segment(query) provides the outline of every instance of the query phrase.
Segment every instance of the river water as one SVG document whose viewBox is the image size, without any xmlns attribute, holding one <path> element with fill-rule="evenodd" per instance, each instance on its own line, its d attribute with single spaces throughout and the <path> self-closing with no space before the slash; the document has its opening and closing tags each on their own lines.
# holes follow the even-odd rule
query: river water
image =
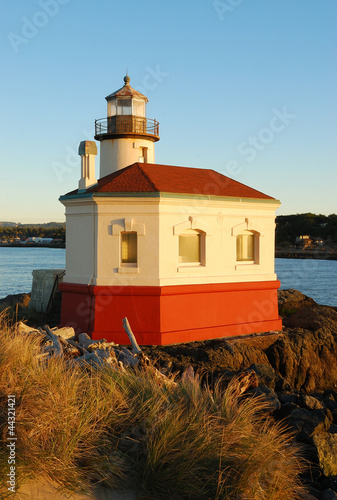
<svg viewBox="0 0 337 500">
<path fill-rule="evenodd" d="M 281 289 L 294 288 L 311 297 L 320 304 L 337 306 L 337 261 L 333 261 L 309 259 L 279 259 L 275 260 L 275 267 L 278 278 L 281 282 Z M 32 270 L 37 269 L 58 269 L 65 268 L 65 249 L 40 248 L 0 247 L 0 299 L 10 294 L 31 292 L 32 278 Z"/>
</svg>

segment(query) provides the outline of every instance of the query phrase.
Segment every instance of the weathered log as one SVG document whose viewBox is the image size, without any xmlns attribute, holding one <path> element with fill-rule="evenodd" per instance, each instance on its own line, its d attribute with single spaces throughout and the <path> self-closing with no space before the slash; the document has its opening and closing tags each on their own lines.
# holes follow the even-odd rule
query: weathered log
<svg viewBox="0 0 337 500">
<path fill-rule="evenodd" d="M 112 366 L 117 365 L 117 360 L 113 357 L 109 351 L 102 351 L 98 354 L 96 350 L 95 352 L 90 353 L 86 353 L 85 355 L 74 358 L 69 361 L 72 363 L 76 363 L 77 365 L 85 367 L 85 366 L 90 365 L 95 367 L 102 368 L 108 364 Z"/>
<path fill-rule="evenodd" d="M 99 347 L 99 345 L 105 343 L 106 341 L 106 339 L 94 340 L 86 333 L 80 333 L 78 337 L 79 342 L 82 346 L 83 347 L 87 349 L 92 346 L 97 344 L 97 347 Z"/>
<path fill-rule="evenodd" d="M 64 340 L 73 339 L 75 338 L 75 332 L 74 328 L 70 327 L 66 327 L 58 328 L 56 327 L 51 329 L 52 332 L 59 337 L 63 338 Z"/>
<path fill-rule="evenodd" d="M 88 353 L 88 351 L 77 342 L 75 340 L 69 339 L 67 341 L 69 345 L 74 347 L 77 348 L 81 356 Z"/>
<path fill-rule="evenodd" d="M 116 348 L 114 351 L 118 361 L 121 361 L 124 365 L 134 367 L 138 365 L 139 364 L 139 360 L 137 356 L 138 355 L 133 355 L 128 349 L 122 346 L 117 350 Z"/>
<path fill-rule="evenodd" d="M 37 329 L 30 327 L 21 321 L 17 323 L 16 322 L 15 328 L 16 326 L 16 331 L 20 334 L 25 334 L 32 335 L 41 334 L 41 331 Z"/>
<path fill-rule="evenodd" d="M 123 327 L 127 334 L 129 338 L 132 348 L 132 352 L 133 354 L 137 354 L 142 351 L 141 350 L 136 340 L 134 333 L 133 333 L 128 320 L 126 316 L 122 321 L 123 321 Z"/>
<path fill-rule="evenodd" d="M 132 355 L 126 348 L 120 347 L 123 351 L 123 352 L 127 357 L 127 359 L 131 361 L 130 365 L 133 366 L 131 360 L 138 360 L 134 366 L 139 366 L 145 368 L 151 372 L 153 376 L 158 382 L 162 382 L 166 384 L 174 386 L 178 384 L 169 378 L 154 367 L 150 360 L 141 350 L 138 344 L 134 334 L 127 318 L 123 318 L 123 326 L 129 338 L 132 348 Z"/>
<path fill-rule="evenodd" d="M 63 356 L 63 351 L 61 343 L 60 338 L 52 332 L 48 325 L 44 325 L 44 329 L 47 334 L 47 335 L 53 343 L 49 348 L 49 346 L 45 348 L 45 350 L 52 350 L 56 357 L 57 356 Z"/>
</svg>

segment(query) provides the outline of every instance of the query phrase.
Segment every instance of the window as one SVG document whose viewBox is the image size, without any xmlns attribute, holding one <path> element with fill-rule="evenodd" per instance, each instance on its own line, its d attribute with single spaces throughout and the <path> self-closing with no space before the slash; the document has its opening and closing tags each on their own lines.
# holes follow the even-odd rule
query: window
<svg viewBox="0 0 337 500">
<path fill-rule="evenodd" d="M 131 109 L 132 109 L 131 99 L 117 99 L 117 115 L 131 115 L 132 113 Z"/>
<path fill-rule="evenodd" d="M 113 100 L 108 102 L 108 116 L 115 116 L 116 114 L 116 100 Z"/>
<path fill-rule="evenodd" d="M 137 232 L 121 232 L 121 261 L 122 265 L 128 265 L 137 266 Z"/>
<path fill-rule="evenodd" d="M 141 147 L 140 150 L 141 155 L 139 157 L 138 161 L 140 162 L 147 163 L 147 154 L 148 148 L 146 147 Z"/>
<path fill-rule="evenodd" d="M 190 263 L 201 264 L 201 237 L 200 232 L 190 229 L 179 235 L 179 263 Z"/>
<path fill-rule="evenodd" d="M 143 100 L 139 100 L 133 99 L 132 104 L 132 114 L 136 116 L 143 117 L 145 117 L 145 103 Z"/>
<path fill-rule="evenodd" d="M 236 238 L 236 255 L 237 261 L 256 261 L 256 235 L 250 231 L 246 230 L 238 234 Z"/>
</svg>

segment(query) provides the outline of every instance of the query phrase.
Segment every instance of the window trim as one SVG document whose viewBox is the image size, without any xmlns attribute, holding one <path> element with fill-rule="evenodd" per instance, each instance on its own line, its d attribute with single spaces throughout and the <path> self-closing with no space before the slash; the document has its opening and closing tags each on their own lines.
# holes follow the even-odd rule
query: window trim
<svg viewBox="0 0 337 500">
<path fill-rule="evenodd" d="M 247 266 L 253 267 L 255 268 L 260 265 L 261 259 L 261 239 L 264 235 L 264 233 L 261 226 L 253 220 L 249 218 L 245 218 L 245 221 L 236 225 L 232 227 L 231 231 L 233 239 L 235 236 L 235 269 L 238 270 L 246 268 L 247 270 Z M 237 260 L 237 238 L 243 231 L 248 231 L 254 234 L 254 260 Z"/>
<path fill-rule="evenodd" d="M 115 220 L 111 224 L 108 228 L 109 233 L 113 236 L 118 237 L 118 265 L 117 269 L 118 273 L 125 274 L 138 274 L 140 269 L 139 266 L 139 260 L 140 256 L 139 249 L 140 248 L 139 241 L 139 237 L 145 235 L 145 224 L 140 223 L 136 222 L 134 218 L 128 217 L 127 218 Z M 126 232 L 133 232 L 137 234 L 137 263 L 122 263 L 121 249 L 122 247 L 121 241 L 122 237 L 121 234 Z"/>
<path fill-rule="evenodd" d="M 206 250 L 207 238 L 211 233 L 210 227 L 206 224 L 193 216 L 189 216 L 187 221 L 181 222 L 173 226 L 173 235 L 178 236 L 177 251 L 177 272 L 196 270 L 200 270 L 206 267 L 207 260 L 207 252 Z M 184 234 L 187 230 L 193 230 L 199 232 L 200 244 L 200 262 L 191 262 L 183 263 L 179 262 L 179 236 Z"/>
<path fill-rule="evenodd" d="M 205 232 L 199 230 L 193 229 L 187 229 L 179 234 L 178 237 L 178 263 L 179 267 L 200 267 L 204 266 L 205 258 Z M 187 231 L 194 231 L 198 237 L 199 249 L 199 261 L 180 262 L 180 238 L 184 236 L 190 236 L 190 233 L 187 233 Z"/>
<path fill-rule="evenodd" d="M 248 230 L 244 230 L 240 232 L 240 233 L 236 235 L 236 263 L 239 265 L 248 265 L 257 264 L 259 261 L 259 235 L 260 234 L 255 231 Z M 241 235 L 242 237 L 246 231 L 250 233 L 249 235 L 253 236 L 253 258 L 251 259 L 238 259 L 238 249 L 237 247 L 238 243 L 238 239 Z"/>
</svg>

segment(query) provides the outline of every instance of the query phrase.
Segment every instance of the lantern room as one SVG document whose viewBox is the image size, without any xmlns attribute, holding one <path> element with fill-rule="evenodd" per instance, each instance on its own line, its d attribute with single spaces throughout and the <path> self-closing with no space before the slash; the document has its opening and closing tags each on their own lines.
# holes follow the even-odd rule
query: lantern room
<svg viewBox="0 0 337 500">
<path fill-rule="evenodd" d="M 155 159 L 154 143 L 159 140 L 159 123 L 154 119 L 150 119 L 146 117 L 146 105 L 148 101 L 147 97 L 131 87 L 130 82 L 130 78 L 127 74 L 124 78 L 124 86 L 106 97 L 107 105 L 107 117 L 99 119 L 95 121 L 95 139 L 101 143 L 100 152 L 100 178 L 123 168 L 135 162 L 150 163 L 154 163 Z"/>
<path fill-rule="evenodd" d="M 130 78 L 128 75 L 124 78 L 125 86 L 118 91 L 113 93 L 106 97 L 107 103 L 107 117 L 120 116 L 128 116 L 133 115 L 139 117 L 146 117 L 146 104 L 148 101 L 147 97 L 138 92 L 131 88 L 130 83 Z"/>
</svg>

